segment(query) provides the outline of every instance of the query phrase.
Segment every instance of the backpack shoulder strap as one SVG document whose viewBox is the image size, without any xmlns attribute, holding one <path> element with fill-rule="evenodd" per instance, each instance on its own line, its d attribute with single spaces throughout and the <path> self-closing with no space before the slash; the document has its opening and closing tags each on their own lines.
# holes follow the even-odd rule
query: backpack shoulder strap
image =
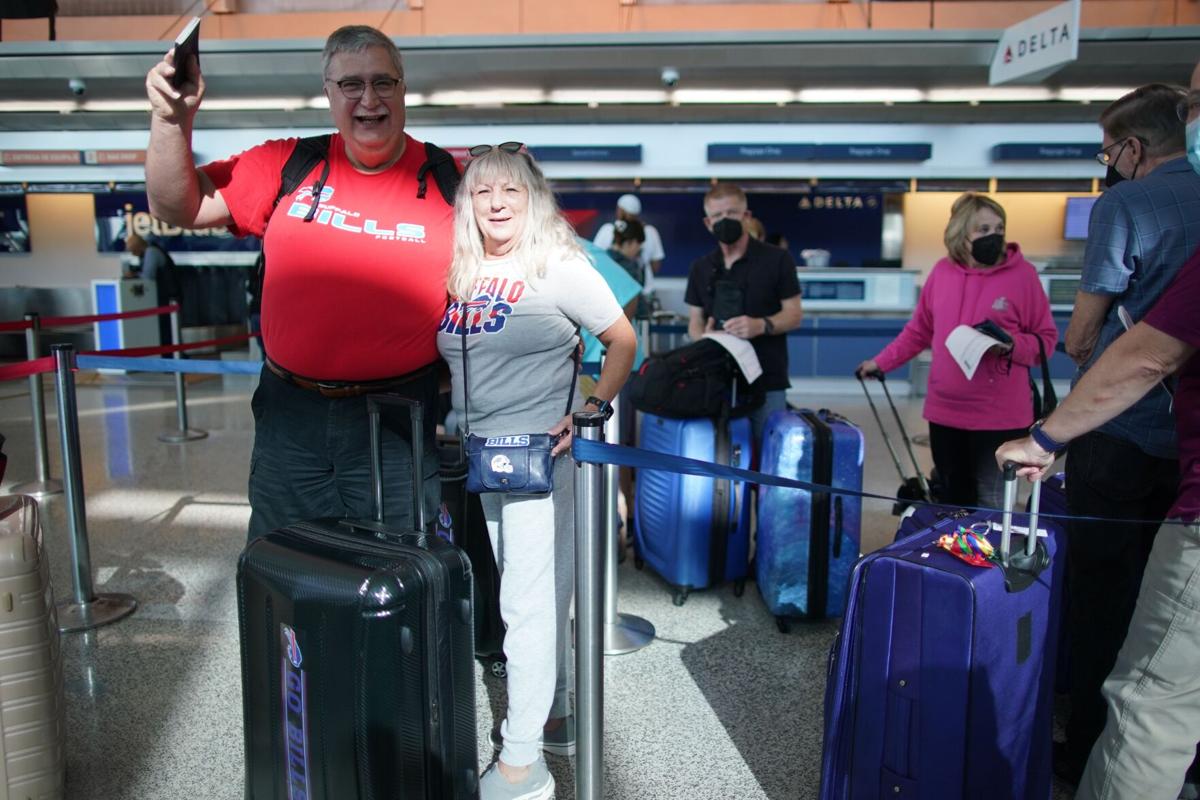
<svg viewBox="0 0 1200 800">
<path fill-rule="evenodd" d="M 301 138 L 282 169 L 280 186 L 275 201 L 276 205 L 286 196 L 296 190 L 316 165 L 327 160 L 331 137 L 330 133 L 317 136 Z M 319 198 L 320 188 L 313 193 Z M 318 184 L 324 184 L 322 179 Z"/>
<path fill-rule="evenodd" d="M 427 175 L 432 172 L 440 193 L 447 204 L 452 205 L 461 179 L 457 163 L 453 156 L 443 149 L 427 141 L 425 145 L 426 160 L 419 169 L 417 174 L 418 184 L 417 198 L 425 199 L 427 187 Z"/>
</svg>

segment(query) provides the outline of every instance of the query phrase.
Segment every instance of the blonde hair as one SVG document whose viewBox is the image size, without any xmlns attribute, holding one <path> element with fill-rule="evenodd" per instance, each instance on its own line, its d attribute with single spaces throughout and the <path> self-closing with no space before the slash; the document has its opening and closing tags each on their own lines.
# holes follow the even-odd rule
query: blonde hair
<svg viewBox="0 0 1200 800">
<path fill-rule="evenodd" d="M 742 205 L 748 205 L 748 199 L 743 189 L 739 186 L 735 184 L 726 182 L 718 182 L 713 185 L 704 196 L 703 203 L 707 214 L 707 207 L 711 201 L 728 197 L 733 197 Z"/>
<path fill-rule="evenodd" d="M 971 229 L 971 225 L 976 213 L 982 210 L 988 210 L 994 213 L 1006 224 L 1006 212 L 1000 204 L 991 198 L 981 194 L 965 193 L 956 199 L 951 209 L 951 214 L 944 235 L 944 241 L 950 258 L 960 264 L 966 265 L 970 263 L 971 249 L 968 239 Z"/>
<path fill-rule="evenodd" d="M 454 246 L 448 281 L 448 291 L 455 299 L 468 299 L 481 272 L 485 256 L 483 238 L 474 213 L 473 196 L 478 186 L 505 181 L 526 188 L 528 203 L 525 222 L 511 253 L 527 280 L 545 277 L 547 265 L 553 260 L 568 258 L 572 256 L 588 257 L 576 240 L 575 232 L 560 212 L 555 198 L 543 174 L 529 155 L 523 152 L 511 153 L 495 148 L 468 163 L 455 199 Z"/>
</svg>

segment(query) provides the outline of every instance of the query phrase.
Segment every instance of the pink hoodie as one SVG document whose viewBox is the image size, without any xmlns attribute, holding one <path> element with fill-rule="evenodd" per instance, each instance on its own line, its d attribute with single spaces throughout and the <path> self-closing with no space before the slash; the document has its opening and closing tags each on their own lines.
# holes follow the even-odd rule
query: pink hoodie
<svg viewBox="0 0 1200 800">
<path fill-rule="evenodd" d="M 968 430 L 1002 430 L 1028 427 L 1033 423 L 1029 370 L 1040 364 L 1038 338 L 1043 342 L 1047 359 L 1053 354 L 1058 335 L 1047 298 L 1033 265 L 1024 258 L 1017 243 L 1009 243 L 1003 261 L 989 269 L 970 268 L 944 257 L 934 267 L 922 288 L 915 312 L 901 333 L 873 359 L 885 373 L 902 365 L 927 348 L 932 347 L 932 360 L 923 418 L 933 423 Z M 986 353 L 973 378 L 969 381 L 944 345 L 951 331 L 959 325 L 973 326 L 989 318 L 1013 337 L 1014 347 L 1010 357 Z M 1040 366 L 1036 376 L 1040 383 Z"/>
</svg>

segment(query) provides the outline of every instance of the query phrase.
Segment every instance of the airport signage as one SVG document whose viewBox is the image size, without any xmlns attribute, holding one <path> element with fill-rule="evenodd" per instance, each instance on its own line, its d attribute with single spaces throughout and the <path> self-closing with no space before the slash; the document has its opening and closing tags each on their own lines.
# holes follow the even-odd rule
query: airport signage
<svg viewBox="0 0 1200 800">
<path fill-rule="evenodd" d="M 1022 79 L 1028 82 L 1041 79 L 1056 71 L 1064 65 L 1077 59 L 1080 29 L 1080 12 L 1081 0 L 1070 0 L 1005 29 L 992 57 L 988 84 L 996 85 Z"/>
<path fill-rule="evenodd" d="M 715 143 L 708 145 L 708 162 L 713 163 L 744 162 L 810 162 L 829 161 L 846 162 L 869 161 L 892 161 L 915 162 L 927 160 L 932 156 L 932 145 L 928 143 L 873 143 L 832 145 L 809 143 Z"/>
<path fill-rule="evenodd" d="M 992 161 L 1031 161 L 1054 160 L 1092 160 L 1101 148 L 1100 142 L 1090 142 L 1086 143 L 1004 143 L 995 145 L 992 150 Z"/>
<path fill-rule="evenodd" d="M 82 156 L 81 151 L 75 150 L 0 150 L 0 165 L 7 166 L 51 166 L 78 165 L 82 163 Z"/>
<path fill-rule="evenodd" d="M 567 145 L 565 146 L 532 146 L 528 149 L 535 159 L 542 162 L 599 162 L 622 163 L 642 163 L 642 145 L 605 146 L 601 145 Z"/>
</svg>

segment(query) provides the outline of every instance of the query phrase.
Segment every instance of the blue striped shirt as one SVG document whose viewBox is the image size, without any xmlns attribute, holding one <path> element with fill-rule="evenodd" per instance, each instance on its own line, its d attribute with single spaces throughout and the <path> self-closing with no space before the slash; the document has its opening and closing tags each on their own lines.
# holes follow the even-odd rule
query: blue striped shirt
<svg viewBox="0 0 1200 800">
<path fill-rule="evenodd" d="M 1100 196 L 1091 212 L 1080 290 L 1113 298 L 1091 358 L 1076 373 L 1074 383 L 1124 330 L 1117 311 L 1123 306 L 1135 323 L 1145 316 L 1188 259 L 1200 246 L 1200 179 L 1184 157 L 1163 164 L 1144 178 L 1119 183 Z M 1097 430 L 1134 444 L 1153 457 L 1177 458 L 1175 424 L 1166 392 L 1157 386 L 1135 405 Z"/>
</svg>

